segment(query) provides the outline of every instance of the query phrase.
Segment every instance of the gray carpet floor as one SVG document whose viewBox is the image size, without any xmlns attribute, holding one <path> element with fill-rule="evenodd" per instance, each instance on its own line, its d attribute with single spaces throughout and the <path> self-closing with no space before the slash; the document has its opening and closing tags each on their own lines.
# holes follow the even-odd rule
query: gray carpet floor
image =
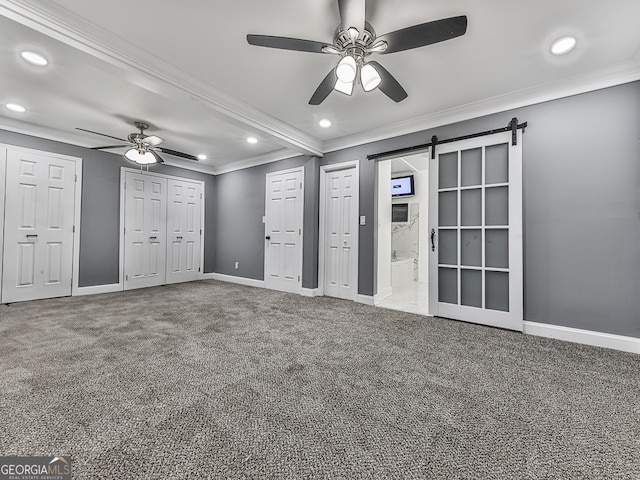
<svg viewBox="0 0 640 480">
<path fill-rule="evenodd" d="M 640 479 L 640 356 L 530 336 L 502 330 L 383 309 L 330 298 L 311 298 L 211 281 L 118 293 L 0 305 L 0 455 L 70 455 L 76 479 L 174 479 L 192 478 L 267 479 Z"/>
</svg>

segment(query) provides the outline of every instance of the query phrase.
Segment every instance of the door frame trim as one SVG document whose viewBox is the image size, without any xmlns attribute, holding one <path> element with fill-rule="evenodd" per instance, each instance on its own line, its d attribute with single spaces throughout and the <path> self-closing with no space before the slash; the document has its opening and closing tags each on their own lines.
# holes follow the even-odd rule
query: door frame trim
<svg viewBox="0 0 640 480">
<path fill-rule="evenodd" d="M 80 231 L 81 227 L 82 181 L 82 176 L 83 158 L 37 149 L 2 143 L 0 143 L 0 175 L 0 290 L 0 302 L 2 302 L 2 289 L 1 287 L 3 271 L 4 243 L 5 199 L 6 195 L 6 174 L 8 154 L 8 150 L 15 150 L 44 155 L 65 160 L 73 161 L 75 164 L 75 173 L 76 177 L 74 191 L 74 215 L 73 220 L 74 224 L 72 265 L 71 296 L 77 295 L 79 284 Z"/>
<path fill-rule="evenodd" d="M 353 269 L 353 276 L 355 284 L 355 289 L 352 300 L 357 301 L 359 294 L 359 268 L 360 264 L 359 253 L 359 218 L 360 214 L 359 201 L 359 185 L 360 181 L 359 168 L 360 160 L 353 160 L 344 162 L 325 165 L 320 167 L 320 184 L 319 207 L 318 270 L 318 293 L 321 297 L 325 295 L 325 269 L 324 265 L 325 259 L 326 209 L 326 191 L 327 174 L 331 172 L 355 168 L 355 175 L 357 180 L 354 185 L 355 193 L 355 207 L 357 214 L 354 220 L 353 230 L 355 238 L 354 245 L 355 253 L 354 257 L 356 260 Z"/>
<path fill-rule="evenodd" d="M 281 170 L 269 172 L 266 173 L 264 182 L 265 188 L 265 194 L 264 213 L 265 221 L 263 225 L 264 232 L 263 237 L 267 237 L 267 217 L 268 195 L 269 193 L 267 188 L 269 176 L 298 172 L 301 172 L 301 209 L 299 217 L 301 233 L 300 234 L 300 242 L 301 240 L 299 259 L 300 271 L 299 269 L 300 280 L 296 293 L 301 294 L 302 288 L 303 267 L 304 255 L 304 220 L 305 198 L 305 168 L 303 164 L 302 166 Z M 269 289 L 267 278 L 267 263 L 266 238 L 264 238 L 263 261 L 263 277 L 264 287 Z"/>
<path fill-rule="evenodd" d="M 120 234 L 119 239 L 119 278 L 117 286 L 119 291 L 124 291 L 124 252 L 125 200 L 126 195 L 125 188 L 125 173 L 140 173 L 151 176 L 181 181 L 187 181 L 200 184 L 202 188 L 202 193 L 200 219 L 202 232 L 200 250 L 200 271 L 198 275 L 198 280 L 204 279 L 204 257 L 205 207 L 205 182 L 201 180 L 197 180 L 189 178 L 149 171 L 144 171 L 134 168 L 122 166 L 120 170 L 120 194 L 119 229 Z"/>
</svg>

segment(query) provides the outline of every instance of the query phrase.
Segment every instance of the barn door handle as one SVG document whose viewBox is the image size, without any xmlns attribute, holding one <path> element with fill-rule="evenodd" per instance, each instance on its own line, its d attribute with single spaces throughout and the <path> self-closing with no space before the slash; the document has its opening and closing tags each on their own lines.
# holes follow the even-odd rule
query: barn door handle
<svg viewBox="0 0 640 480">
<path fill-rule="evenodd" d="M 434 242 L 435 234 L 435 229 L 432 228 L 430 234 L 431 245 L 432 251 L 435 251 L 435 240 Z"/>
</svg>

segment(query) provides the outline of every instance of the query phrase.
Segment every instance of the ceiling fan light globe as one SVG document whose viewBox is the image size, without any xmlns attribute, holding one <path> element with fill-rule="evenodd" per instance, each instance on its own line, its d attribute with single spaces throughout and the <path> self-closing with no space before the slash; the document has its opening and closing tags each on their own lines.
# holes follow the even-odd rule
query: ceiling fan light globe
<svg viewBox="0 0 640 480">
<path fill-rule="evenodd" d="M 360 73 L 360 77 L 363 89 L 367 92 L 372 91 L 380 85 L 382 79 L 378 72 L 373 65 L 369 64 L 365 64 L 361 69 Z"/>
<path fill-rule="evenodd" d="M 139 150 L 135 148 L 130 148 L 132 149 L 127 150 L 124 155 L 128 160 L 141 165 L 146 165 L 153 164 L 157 163 L 157 159 L 155 155 L 151 151 Z"/>
<path fill-rule="evenodd" d="M 344 82 L 342 81 L 338 78 L 334 87 L 334 89 L 340 92 L 350 96 L 352 94 L 354 82 L 353 81 L 349 82 Z"/>
<path fill-rule="evenodd" d="M 353 82 L 356 77 L 357 73 L 357 67 L 355 59 L 351 55 L 347 55 L 341 59 L 336 68 L 336 74 L 338 78 L 341 82 L 348 83 Z"/>
</svg>

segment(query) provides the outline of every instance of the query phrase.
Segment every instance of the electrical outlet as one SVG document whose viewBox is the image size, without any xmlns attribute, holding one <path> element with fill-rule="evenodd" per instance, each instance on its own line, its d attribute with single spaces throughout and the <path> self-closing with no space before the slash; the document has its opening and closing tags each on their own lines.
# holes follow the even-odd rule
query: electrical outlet
<svg viewBox="0 0 640 480">
<path fill-rule="evenodd" d="M 239 269 L 239 263 L 237 260 L 235 263 L 235 268 L 236 270 Z"/>
</svg>

